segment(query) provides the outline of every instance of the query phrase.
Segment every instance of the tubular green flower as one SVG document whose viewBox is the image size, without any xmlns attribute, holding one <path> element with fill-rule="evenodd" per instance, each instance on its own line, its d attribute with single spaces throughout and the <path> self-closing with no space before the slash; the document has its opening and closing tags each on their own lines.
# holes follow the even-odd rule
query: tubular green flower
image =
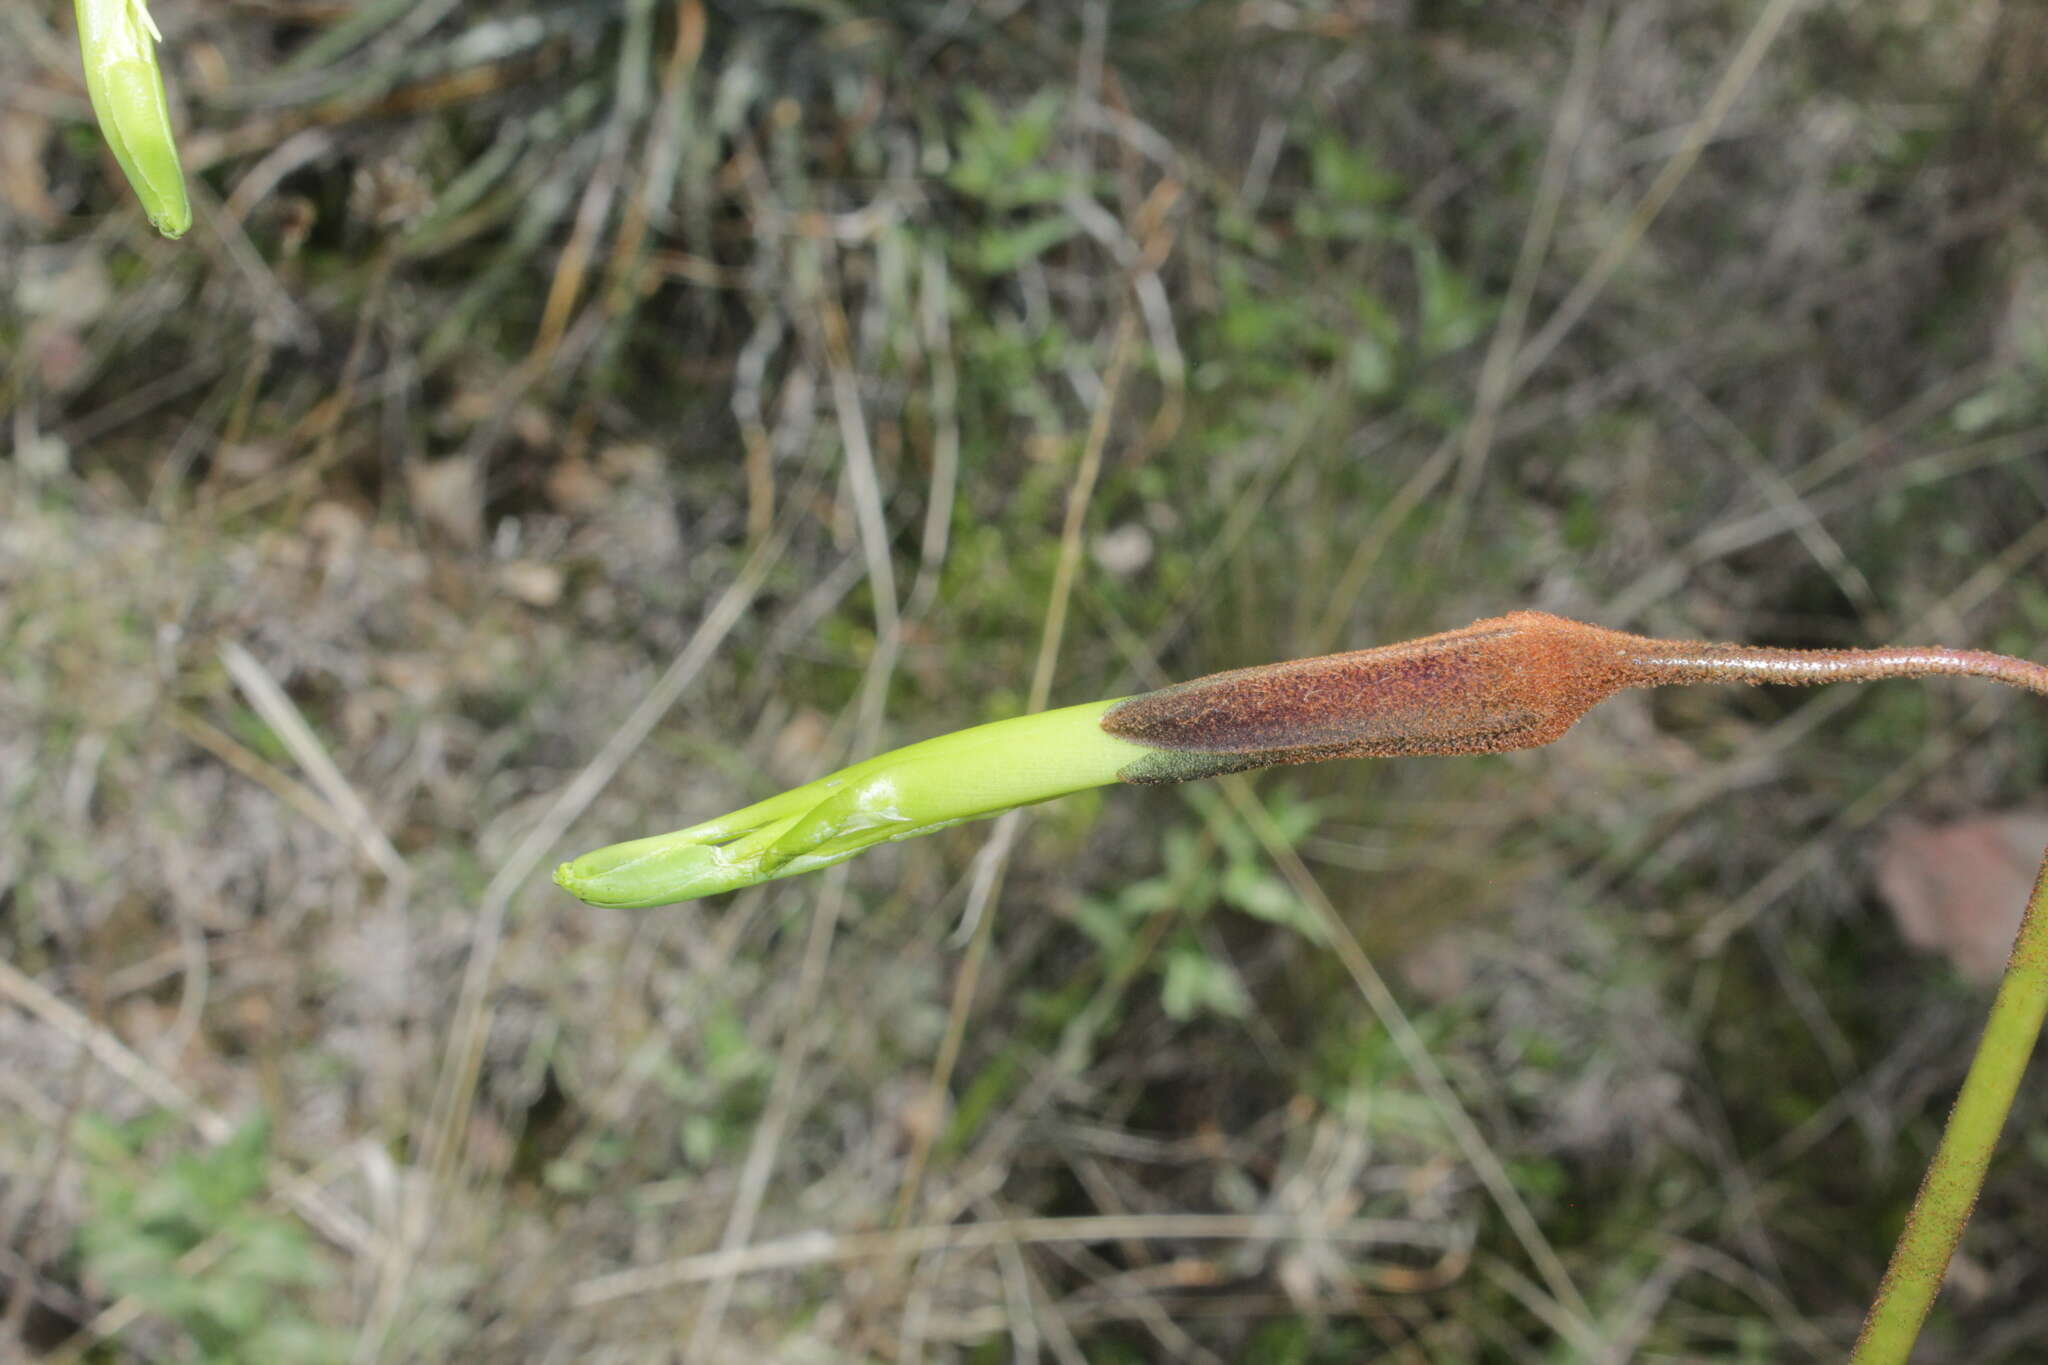
<svg viewBox="0 0 2048 1365">
<path fill-rule="evenodd" d="M 179 238 L 190 228 L 192 216 L 168 111 L 168 101 L 155 48 L 161 37 L 143 0 L 75 0 L 77 24 L 87 91 L 103 134 L 153 225 L 167 238 Z"/>
<path fill-rule="evenodd" d="M 1269 766 L 1342 758 L 1488 754 L 1539 746 L 1561 737 L 1590 707 L 1623 688 L 1699 683 L 1806 684 L 1945 674 L 1977 676 L 2048 694 L 2048 666 L 1978 651 L 1915 647 L 1799 650 L 1646 638 L 1533 612 L 1516 612 L 1451 631 L 1372 649 L 1233 670 L 1148 693 L 986 724 L 884 754 L 714 821 L 598 850 L 557 867 L 556 882 L 587 903 L 650 908 L 830 866 L 873 844 L 903 839 L 1114 781 L 1141 784 L 1180 782 Z"/>
<path fill-rule="evenodd" d="M 555 881 L 578 898 L 595 905 L 643 908 L 717 893 L 832 866 L 871 845 L 904 839 L 1117 780 L 1119 771 L 1152 752 L 1144 746 L 1108 733 L 1099 722 L 1113 702 L 1095 702 L 987 724 L 894 750 L 718 819 L 671 833 L 609 846 L 557 867 Z"/>
</svg>

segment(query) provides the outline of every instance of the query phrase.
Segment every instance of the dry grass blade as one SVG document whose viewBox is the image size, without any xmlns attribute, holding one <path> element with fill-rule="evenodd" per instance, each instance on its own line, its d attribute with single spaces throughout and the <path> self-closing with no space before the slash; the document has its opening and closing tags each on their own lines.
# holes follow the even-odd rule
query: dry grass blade
<svg viewBox="0 0 2048 1365">
<path fill-rule="evenodd" d="M 957 493 L 961 439 L 958 416 L 959 377 L 949 319 L 949 277 L 943 253 L 929 248 L 920 257 L 918 321 L 920 339 L 931 368 L 932 472 L 918 571 L 906 607 L 906 615 L 919 618 L 928 610 L 936 594 L 949 543 Z"/>
<path fill-rule="evenodd" d="M 932 1225 L 862 1233 L 812 1232 L 751 1246 L 713 1252 L 596 1277 L 579 1284 L 570 1296 L 571 1307 L 585 1311 L 627 1298 L 682 1286 L 774 1271 L 1017 1244 L 1093 1243 L 1126 1240 L 1218 1240 L 1238 1242 L 1316 1241 L 1347 1246 L 1394 1245 L 1438 1250 L 1452 1245 L 1452 1235 L 1441 1224 L 1393 1219 L 1322 1220 L 1290 1217 L 1213 1214 L 1134 1214 L 1067 1218 L 1034 1218 Z"/>
<path fill-rule="evenodd" d="M 1554 234 L 1571 158 L 1583 134 L 1594 81 L 1602 6 L 1589 5 L 1580 16 L 1563 94 L 1547 142 L 1535 201 L 1526 224 L 1509 287 L 1480 371 L 1475 409 L 1460 439 L 1460 463 L 1452 512 L 1443 525 L 1443 542 L 1454 543 L 1462 537 L 1463 522 L 1483 477 L 1501 408 L 1511 394 L 1529 306 Z"/>
<path fill-rule="evenodd" d="M 230 640 L 219 649 L 222 662 L 249 702 L 295 758 L 331 806 L 340 813 L 347 828 L 372 863 L 401 891 L 411 885 L 410 871 L 368 809 L 284 691 L 254 657 L 238 643 Z"/>
<path fill-rule="evenodd" d="M 834 406 L 842 441 L 848 485 L 852 495 L 866 569 L 873 596 L 877 646 L 864 678 L 858 728 L 863 740 L 871 744 L 880 727 L 882 701 L 901 646 L 901 617 L 882 493 L 849 346 L 846 318 L 835 300 L 822 296 L 817 302 Z"/>
<path fill-rule="evenodd" d="M 752 1135 L 717 1254 L 732 1255 L 742 1251 L 751 1237 L 781 1143 L 790 1123 L 806 1061 L 828 1022 L 818 1013 L 805 1013 L 790 1026 L 778 1054 L 770 1093 Z M 811 918 L 797 985 L 797 999 L 807 1001 L 820 998 L 840 915 L 845 902 L 846 869 L 842 866 L 828 870 Z M 684 1351 L 684 1361 L 717 1360 L 723 1326 L 733 1287 L 734 1273 L 718 1273 L 709 1277 L 711 1286 Z"/>
<path fill-rule="evenodd" d="M 348 840 L 356 837 L 351 821 L 311 790 L 217 728 L 181 708 L 172 707 L 166 713 L 171 725 L 232 769 L 271 791 L 290 807 L 339 838 Z"/>
</svg>

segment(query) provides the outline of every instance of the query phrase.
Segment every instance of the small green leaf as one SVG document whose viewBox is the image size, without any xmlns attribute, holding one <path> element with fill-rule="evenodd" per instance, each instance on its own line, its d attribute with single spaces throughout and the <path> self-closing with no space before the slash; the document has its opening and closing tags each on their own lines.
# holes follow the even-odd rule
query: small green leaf
<svg viewBox="0 0 2048 1365">
<path fill-rule="evenodd" d="M 1395 357 L 1391 348 L 1378 338 L 1370 335 L 1354 337 L 1347 354 L 1348 369 L 1353 385 L 1361 396 L 1369 399 L 1384 397 L 1393 389 L 1396 376 Z"/>
<path fill-rule="evenodd" d="M 1313 911 L 1280 879 L 1264 871 L 1255 862 L 1232 863 L 1222 879 L 1222 896 L 1228 903 L 1254 917 L 1290 928 L 1311 941 L 1320 941 L 1321 926 Z"/>
<path fill-rule="evenodd" d="M 1228 964 L 1217 961 L 1192 939 L 1183 939 L 1168 950 L 1161 990 L 1161 1003 L 1168 1016 L 1176 1020 L 1185 1020 L 1204 1012 L 1234 1019 L 1243 1018 L 1249 1007 L 1249 1000 L 1236 973 Z"/>
<path fill-rule="evenodd" d="M 1420 295 L 1420 345 L 1425 354 L 1433 357 L 1459 349 L 1477 339 L 1490 320 L 1491 310 L 1470 281 L 1444 261 L 1434 246 L 1422 245 L 1415 252 Z"/>
<path fill-rule="evenodd" d="M 981 237 L 977 250 L 977 266 L 987 274 L 1003 274 L 1013 270 L 1073 236 L 1079 231 L 1079 223 L 1064 215 L 1043 218 L 1014 227 L 993 231 Z"/>
<path fill-rule="evenodd" d="M 1093 897 L 1081 897 L 1072 911 L 1072 922 L 1101 950 L 1108 953 L 1119 951 L 1131 940 L 1123 900 L 1115 902 Z"/>
<path fill-rule="evenodd" d="M 1379 205 L 1391 200 L 1402 189 L 1399 177 L 1384 168 L 1370 150 L 1333 135 L 1326 135 L 1317 139 L 1311 150 L 1312 174 L 1315 187 L 1320 194 L 1348 205 Z"/>
</svg>

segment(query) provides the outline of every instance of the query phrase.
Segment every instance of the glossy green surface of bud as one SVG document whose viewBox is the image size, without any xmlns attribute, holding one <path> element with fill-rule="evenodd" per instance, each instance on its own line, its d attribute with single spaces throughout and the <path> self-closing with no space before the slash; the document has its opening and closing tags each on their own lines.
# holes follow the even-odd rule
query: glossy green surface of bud
<svg viewBox="0 0 2048 1365">
<path fill-rule="evenodd" d="M 827 867 L 876 844 L 900 840 L 1118 780 L 1120 770 L 1148 755 L 1147 748 L 1103 731 L 1099 721 L 1114 702 L 1102 701 L 990 723 L 896 749 L 713 821 L 677 831 L 605 847 L 557 867 L 555 882 L 587 903 L 618 907 L 648 907 L 714 894 Z"/>
<path fill-rule="evenodd" d="M 192 214 L 169 116 L 168 100 L 156 52 L 160 36 L 143 0 L 76 0 L 77 26 L 87 90 L 102 133 L 153 225 L 167 238 L 179 238 L 191 227 Z"/>
</svg>

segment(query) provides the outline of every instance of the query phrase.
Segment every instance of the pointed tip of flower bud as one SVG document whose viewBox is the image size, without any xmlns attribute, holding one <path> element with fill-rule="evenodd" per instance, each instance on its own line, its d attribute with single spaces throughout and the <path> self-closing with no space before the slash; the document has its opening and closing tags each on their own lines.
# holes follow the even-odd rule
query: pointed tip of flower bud
<svg viewBox="0 0 2048 1365">
<path fill-rule="evenodd" d="M 720 847 L 691 839 L 688 831 L 614 844 L 559 865 L 553 874 L 556 884 L 586 903 L 611 908 L 645 908 L 737 889 L 759 880 L 759 858 L 732 857 Z"/>
<path fill-rule="evenodd" d="M 181 196 L 161 207 L 147 210 L 152 225 L 165 239 L 176 240 L 184 236 L 193 223 L 189 202 Z"/>
<path fill-rule="evenodd" d="M 169 104 L 156 47 L 161 38 L 143 0 L 76 0 L 79 45 L 89 99 L 106 142 L 156 230 L 168 239 L 181 238 L 192 225 L 192 213 L 169 111 Z"/>
</svg>

